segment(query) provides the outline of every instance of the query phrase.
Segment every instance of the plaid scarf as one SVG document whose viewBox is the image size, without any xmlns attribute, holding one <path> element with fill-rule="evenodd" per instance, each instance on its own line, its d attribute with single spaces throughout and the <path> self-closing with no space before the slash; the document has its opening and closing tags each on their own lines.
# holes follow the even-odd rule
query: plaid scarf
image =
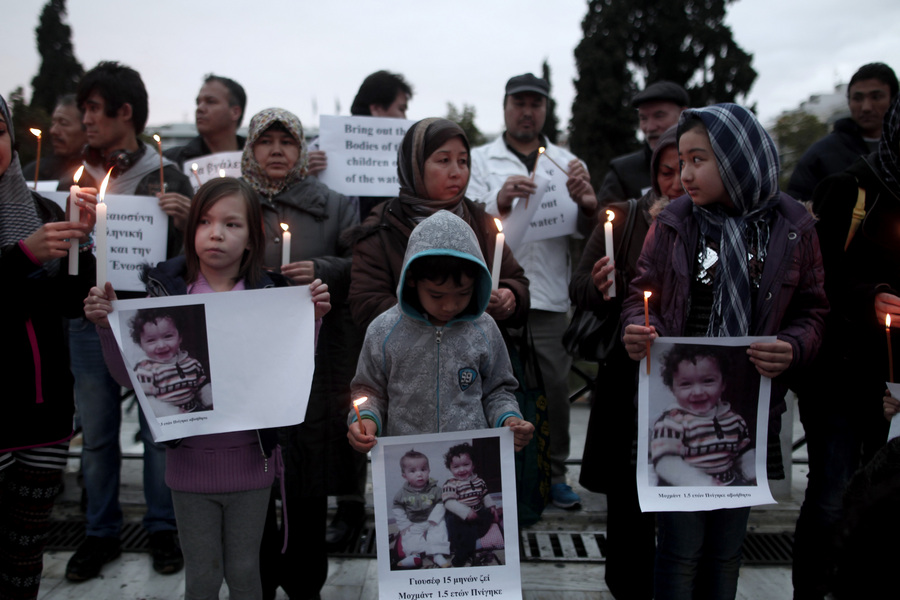
<svg viewBox="0 0 900 600">
<path fill-rule="evenodd" d="M 895 196 L 900 199 L 900 94 L 893 101 L 884 119 L 881 139 L 878 149 L 878 164 L 881 177 Z"/>
<path fill-rule="evenodd" d="M 757 247 L 759 259 L 763 259 L 768 241 L 767 213 L 779 203 L 780 194 L 778 186 L 779 164 L 777 149 L 772 139 L 750 111 L 738 105 L 725 103 L 698 109 L 689 109 L 683 112 L 679 124 L 679 131 L 687 116 L 692 114 L 698 116 L 706 127 L 722 181 L 735 209 L 730 211 L 720 204 L 703 207 L 694 206 L 693 213 L 698 220 L 702 234 L 719 242 L 719 261 L 716 272 L 712 313 L 707 331 L 708 337 L 744 336 L 749 334 L 751 314 L 751 286 L 748 261 L 748 240 L 752 235 L 761 246 Z"/>
</svg>

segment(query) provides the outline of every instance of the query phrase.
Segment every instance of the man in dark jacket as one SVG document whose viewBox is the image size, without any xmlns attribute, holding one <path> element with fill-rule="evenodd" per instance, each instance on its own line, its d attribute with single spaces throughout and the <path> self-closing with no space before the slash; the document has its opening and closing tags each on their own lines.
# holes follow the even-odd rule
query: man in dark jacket
<svg viewBox="0 0 900 600">
<path fill-rule="evenodd" d="M 859 157 L 876 151 L 881 135 L 883 118 L 893 99 L 898 93 L 898 80 L 893 70 L 884 63 L 871 63 L 863 66 L 852 76 L 848 88 L 848 104 L 851 116 L 837 120 L 831 133 L 813 144 L 804 154 L 796 166 L 790 179 L 787 193 L 798 200 L 811 200 L 817 184 L 827 176 L 841 172 L 853 165 Z"/>
<path fill-rule="evenodd" d="M 199 135 L 183 146 L 171 148 L 165 151 L 164 155 L 176 163 L 182 169 L 185 162 L 194 158 L 220 152 L 226 152 L 242 150 L 246 139 L 236 134 L 241 123 L 246 105 L 246 95 L 242 86 L 233 80 L 225 77 L 209 74 L 204 81 L 196 99 L 195 123 Z"/>
<path fill-rule="evenodd" d="M 677 123 L 681 113 L 690 103 L 689 96 L 682 86 L 668 81 L 658 81 L 648 86 L 632 98 L 632 106 L 637 109 L 640 129 L 644 136 L 645 142 L 640 150 L 614 158 L 602 183 L 598 196 L 600 205 L 605 206 L 614 202 L 622 202 L 632 198 L 639 199 L 651 188 L 650 163 L 652 153 L 660 136 L 668 129 Z"/>
</svg>

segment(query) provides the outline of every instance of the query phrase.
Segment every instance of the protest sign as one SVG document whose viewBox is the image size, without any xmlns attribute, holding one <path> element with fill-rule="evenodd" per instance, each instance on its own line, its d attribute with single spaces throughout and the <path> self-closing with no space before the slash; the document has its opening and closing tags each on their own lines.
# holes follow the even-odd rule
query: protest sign
<svg viewBox="0 0 900 600">
<path fill-rule="evenodd" d="M 400 183 L 397 176 L 397 154 L 405 133 L 415 122 L 403 119 L 356 116 L 351 117 L 321 116 L 318 142 L 320 150 L 326 151 L 328 167 L 318 175 L 319 180 L 328 187 L 347 196 L 397 197 Z"/>
<path fill-rule="evenodd" d="M 888 438 L 887 442 L 896 437 L 900 437 L 900 418 L 893 417 L 890 422 Z M 885 382 L 888 390 L 889 390 L 893 398 L 897 398 L 900 399 L 900 383 Z"/>
<path fill-rule="evenodd" d="M 144 264 L 156 265 L 166 259 L 168 232 L 168 216 L 161 210 L 155 197 L 123 195 L 107 195 L 104 200 L 107 205 L 107 265 L 108 279 L 117 291 L 145 291 L 145 286 L 139 278 Z M 49 192 L 41 194 L 53 201 L 65 210 L 70 192 Z"/>
<path fill-rule="evenodd" d="M 522 598 L 520 571 L 513 435 L 507 427 L 485 430 L 380 438 L 372 451 L 373 490 L 375 509 L 379 598 L 438 598 L 461 597 Z M 471 510 L 453 498 L 462 481 L 482 495 L 477 518 L 466 521 L 458 516 Z M 427 483 L 420 484 L 402 469 L 402 465 L 428 467 Z M 414 515 L 416 507 L 431 506 L 424 522 Z M 466 461 L 466 455 L 472 465 L 454 473 L 451 469 Z M 439 562 L 448 568 L 429 570 L 415 570 L 419 567 L 441 566 Z M 461 540 L 472 532 L 471 547 Z"/>
<path fill-rule="evenodd" d="M 137 396 L 155 441 L 163 441 L 198 435 L 293 425 L 302 422 L 305 416 L 314 367 L 314 308 L 307 286 L 292 287 L 114 301 L 109 320 Z M 156 347 L 152 335 L 174 327 L 178 341 Z"/>
<path fill-rule="evenodd" d="M 700 511 L 775 503 L 768 485 L 766 463 L 769 403 L 771 379 L 760 375 L 747 356 L 747 348 L 753 342 L 775 342 L 775 337 L 696 338 L 662 338 L 655 339 L 650 350 L 651 373 L 647 374 L 647 357 L 642 361 L 639 372 L 637 482 L 641 510 L 645 512 L 668 511 Z"/>
<path fill-rule="evenodd" d="M 202 183 L 205 183 L 211 179 L 222 176 L 241 178 L 241 171 L 242 151 L 231 151 L 210 154 L 187 160 L 183 166 L 183 172 L 190 180 L 196 193 Z M 195 176 L 192 165 L 197 164 L 198 168 Z"/>
</svg>

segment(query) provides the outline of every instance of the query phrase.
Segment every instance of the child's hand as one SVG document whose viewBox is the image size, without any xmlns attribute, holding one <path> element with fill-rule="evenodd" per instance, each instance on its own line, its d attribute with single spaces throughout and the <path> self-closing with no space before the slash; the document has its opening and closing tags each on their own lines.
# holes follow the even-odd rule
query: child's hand
<svg viewBox="0 0 900 600">
<path fill-rule="evenodd" d="M 652 343 L 658 336 L 654 326 L 647 327 L 642 325 L 634 324 L 630 324 L 625 327 L 623 338 L 624 345 L 629 356 L 632 360 L 639 361 L 643 359 L 647 353 L 648 343 Z"/>
<path fill-rule="evenodd" d="M 352 447 L 356 450 L 362 453 L 368 452 L 376 443 L 376 434 L 377 427 L 374 421 L 364 418 L 361 422 L 359 421 L 350 424 L 348 431 L 348 439 Z"/>
<path fill-rule="evenodd" d="M 529 422 L 514 416 L 511 416 L 504 420 L 503 425 L 508 427 L 514 432 L 514 446 L 516 451 L 519 451 L 527 445 L 533 437 L 534 425 Z"/>
<path fill-rule="evenodd" d="M 478 516 L 477 512 L 471 509 L 470 508 L 465 520 L 468 521 L 472 521 L 477 520 Z"/>
<path fill-rule="evenodd" d="M 893 398 L 889 390 L 885 390 L 885 394 L 883 398 L 883 409 L 885 418 L 890 421 L 894 415 L 900 412 L 900 400 Z"/>
<path fill-rule="evenodd" d="M 499 523 L 501 519 L 500 518 L 500 512 L 498 508 L 499 507 L 494 506 L 490 507 L 490 508 L 492 515 L 492 520 L 495 522 Z"/>
<path fill-rule="evenodd" d="M 309 284 L 313 303 L 315 306 L 315 318 L 319 319 L 325 316 L 331 310 L 330 297 L 330 293 L 327 284 L 324 284 L 320 279 L 316 279 Z"/>
<path fill-rule="evenodd" d="M 593 284 L 596 288 L 603 296 L 604 300 L 608 301 L 611 299 L 608 293 L 614 281 L 608 277 L 614 271 L 615 267 L 608 256 L 603 256 L 593 266 L 591 275 Z"/>
<path fill-rule="evenodd" d="M 85 316 L 89 321 L 102 328 L 109 329 L 110 325 L 108 319 L 108 314 L 113 311 L 111 301 L 118 299 L 111 283 L 106 281 L 105 287 L 105 291 L 101 291 L 97 286 L 92 287 L 87 297 L 84 301 L 84 310 Z"/>
<path fill-rule="evenodd" d="M 281 273 L 286 277 L 290 279 L 297 285 L 301 285 L 314 283 L 315 275 L 315 264 L 311 261 L 298 261 L 281 266 Z"/>
<path fill-rule="evenodd" d="M 787 342 L 780 340 L 770 343 L 755 343 L 751 344 L 747 352 L 750 357 L 750 361 L 754 364 L 761 375 L 771 378 L 773 378 L 784 372 L 791 364 L 793 356 L 792 346 Z"/>
</svg>

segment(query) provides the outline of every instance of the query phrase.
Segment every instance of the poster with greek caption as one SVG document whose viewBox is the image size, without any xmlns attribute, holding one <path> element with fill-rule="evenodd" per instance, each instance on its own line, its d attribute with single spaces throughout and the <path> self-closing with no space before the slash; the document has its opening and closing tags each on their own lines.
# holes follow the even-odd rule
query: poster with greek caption
<svg viewBox="0 0 900 600">
<path fill-rule="evenodd" d="M 314 367 L 314 309 L 307 286 L 290 287 L 114 301 L 109 320 L 128 374 L 154 438 L 158 442 L 198 435 L 276 427 L 301 423 L 305 416 Z"/>
<path fill-rule="evenodd" d="M 107 195 L 104 200 L 107 205 L 107 241 L 108 245 L 107 260 L 108 265 L 107 269 L 108 279 L 117 291 L 143 292 L 146 288 L 139 278 L 144 264 L 156 265 L 166 259 L 168 232 L 168 216 L 161 210 L 155 197 L 123 195 Z M 53 201 L 65 210 L 69 192 L 49 192 L 41 194 Z"/>
<path fill-rule="evenodd" d="M 513 436 L 508 428 L 380 438 L 372 451 L 372 465 L 380 598 L 405 599 L 467 597 L 522 599 L 516 503 Z"/>
<path fill-rule="evenodd" d="M 183 172 L 190 179 L 195 193 L 202 184 L 214 178 L 224 176 L 236 178 L 241 178 L 241 171 L 242 151 L 232 151 L 216 153 L 189 159 L 183 164 Z M 194 165 L 198 166 L 196 172 L 192 169 Z"/>
<path fill-rule="evenodd" d="M 691 512 L 774 503 L 766 475 L 767 436 L 771 379 L 761 376 L 746 353 L 753 342 L 774 343 L 775 337 L 698 338 L 661 338 L 652 343 L 649 357 L 650 371 L 648 376 L 646 358 L 640 363 L 639 378 L 637 484 L 641 510 L 645 512 L 670 511 Z"/>
<path fill-rule="evenodd" d="M 887 441 L 900 436 L 900 418 L 895 416 L 891 418 Z M 900 398 L 900 383 L 885 382 L 888 390 L 889 390 L 893 398 Z"/>
<path fill-rule="evenodd" d="M 319 180 L 330 188 L 348 196 L 395 197 L 399 191 L 399 181 L 397 175 L 397 152 L 406 132 L 415 121 L 391 118 L 360 116 L 347 117 L 331 116 L 320 116 L 319 150 L 325 151 L 327 159 L 327 168 L 318 174 Z"/>
</svg>

